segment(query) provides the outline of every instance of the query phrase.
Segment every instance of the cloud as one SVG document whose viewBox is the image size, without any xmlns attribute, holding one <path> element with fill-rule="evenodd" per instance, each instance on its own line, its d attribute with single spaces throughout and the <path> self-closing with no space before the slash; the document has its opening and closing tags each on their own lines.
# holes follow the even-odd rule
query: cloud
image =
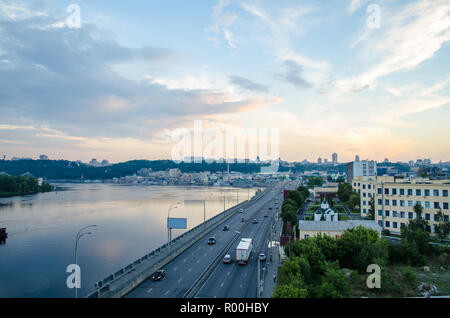
<svg viewBox="0 0 450 318">
<path fill-rule="evenodd" d="M 348 10 L 350 13 L 353 13 L 361 8 L 367 1 L 368 0 L 351 0 L 351 1 L 349 5 Z"/>
<path fill-rule="evenodd" d="M 175 64 L 178 53 L 168 49 L 150 46 L 139 48 L 124 47 L 113 40 L 93 24 L 84 23 L 80 29 L 57 28 L 51 26 L 61 19 L 44 15 L 21 18 L 20 19 L 0 18 L 0 61 L 8 61 L 8 63 L 0 63 L 0 125 L 19 126 L 40 126 L 44 124 L 64 133 L 58 134 L 43 132 L 38 136 L 49 138 L 68 139 L 72 136 L 76 138 L 132 138 L 150 140 L 161 130 L 182 125 L 186 118 L 201 118 L 206 115 L 240 112 L 266 106 L 275 101 L 270 99 L 244 98 L 217 89 L 187 88 L 173 88 L 165 81 L 155 82 L 147 80 L 136 81 L 123 76 L 116 71 L 116 66 L 121 66 L 125 70 L 134 63 L 140 63 L 145 66 L 160 67 L 164 61 L 169 60 Z"/>
<path fill-rule="evenodd" d="M 243 90 L 257 92 L 268 92 L 268 86 L 262 85 L 240 76 L 232 75 L 233 76 L 229 76 L 230 82 L 232 84 L 237 86 Z"/>
<path fill-rule="evenodd" d="M 283 64 L 287 70 L 284 74 L 279 74 L 276 76 L 291 84 L 298 88 L 303 89 L 312 87 L 313 85 L 306 80 L 303 76 L 303 67 L 293 60 L 287 60 L 283 62 Z"/>
<path fill-rule="evenodd" d="M 328 90 L 340 92 L 351 92 L 374 88 L 378 79 L 396 72 L 410 70 L 430 59 L 441 49 L 444 44 L 450 41 L 450 3 L 446 1 L 438 1 L 420 0 L 405 6 L 401 11 L 388 16 L 388 10 L 383 10 L 382 29 L 378 32 L 365 32 L 351 47 L 355 47 L 357 43 L 364 43 L 366 52 L 371 52 L 370 59 L 377 61 L 364 72 L 356 76 L 336 80 L 329 83 Z"/>
<path fill-rule="evenodd" d="M 214 24 L 205 30 L 210 31 L 217 33 L 222 31 L 225 39 L 231 48 L 236 48 L 233 38 L 233 33 L 229 30 L 237 19 L 237 15 L 233 13 L 228 13 L 224 12 L 225 8 L 230 5 L 230 0 L 219 0 L 217 4 L 213 8 L 212 18 Z M 217 37 L 210 37 L 209 41 L 217 45 L 218 41 Z"/>
</svg>

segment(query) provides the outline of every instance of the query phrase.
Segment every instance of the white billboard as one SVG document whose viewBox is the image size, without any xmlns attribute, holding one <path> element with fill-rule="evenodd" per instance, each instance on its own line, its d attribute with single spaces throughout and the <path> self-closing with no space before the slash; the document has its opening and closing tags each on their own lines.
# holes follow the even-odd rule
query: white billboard
<svg viewBox="0 0 450 318">
<path fill-rule="evenodd" d="M 169 229 L 187 229 L 187 218 L 168 218 L 168 223 L 167 225 Z"/>
</svg>

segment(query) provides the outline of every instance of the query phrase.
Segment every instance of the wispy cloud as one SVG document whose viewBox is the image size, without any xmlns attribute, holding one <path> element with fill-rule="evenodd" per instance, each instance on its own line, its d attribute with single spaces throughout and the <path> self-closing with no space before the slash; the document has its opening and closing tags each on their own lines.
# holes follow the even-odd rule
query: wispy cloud
<svg viewBox="0 0 450 318">
<path fill-rule="evenodd" d="M 230 83 L 237 86 L 242 89 L 247 91 L 260 92 L 268 92 L 268 86 L 259 84 L 246 78 L 240 76 L 234 75 L 230 76 L 229 75 Z"/>
</svg>

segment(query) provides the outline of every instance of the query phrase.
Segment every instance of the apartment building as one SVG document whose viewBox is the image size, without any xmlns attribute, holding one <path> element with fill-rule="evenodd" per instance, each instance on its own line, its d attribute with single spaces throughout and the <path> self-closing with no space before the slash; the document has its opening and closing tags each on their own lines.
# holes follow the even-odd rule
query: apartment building
<svg viewBox="0 0 450 318">
<path fill-rule="evenodd" d="M 376 176 L 377 174 L 377 165 L 376 161 L 371 161 L 366 160 L 362 161 L 357 161 L 351 162 L 347 164 L 347 182 L 351 185 L 353 180 L 357 177 L 366 176 Z"/>
<path fill-rule="evenodd" d="M 408 224 L 409 220 L 418 218 L 413 208 L 418 202 L 423 208 L 423 212 L 422 217 L 429 222 L 431 234 L 434 232 L 434 226 L 437 224 L 436 215 L 441 210 L 444 216 L 444 221 L 449 221 L 450 215 L 450 199 L 449 195 L 450 185 L 450 180 L 407 179 L 385 176 L 373 178 L 357 178 L 352 183 L 352 187 L 356 183 L 359 187 L 361 198 L 361 216 L 367 216 L 370 208 L 370 198 L 374 196 L 375 206 L 375 219 L 379 225 L 393 233 L 400 233 L 402 224 Z"/>
</svg>

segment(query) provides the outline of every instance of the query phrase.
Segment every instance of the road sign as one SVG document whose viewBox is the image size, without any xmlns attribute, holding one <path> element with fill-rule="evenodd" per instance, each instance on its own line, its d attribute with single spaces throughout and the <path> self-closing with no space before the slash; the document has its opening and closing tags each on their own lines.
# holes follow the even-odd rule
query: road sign
<svg viewBox="0 0 450 318">
<path fill-rule="evenodd" d="M 169 229 L 187 229 L 187 218 L 168 218 L 168 223 L 167 225 Z"/>
</svg>

